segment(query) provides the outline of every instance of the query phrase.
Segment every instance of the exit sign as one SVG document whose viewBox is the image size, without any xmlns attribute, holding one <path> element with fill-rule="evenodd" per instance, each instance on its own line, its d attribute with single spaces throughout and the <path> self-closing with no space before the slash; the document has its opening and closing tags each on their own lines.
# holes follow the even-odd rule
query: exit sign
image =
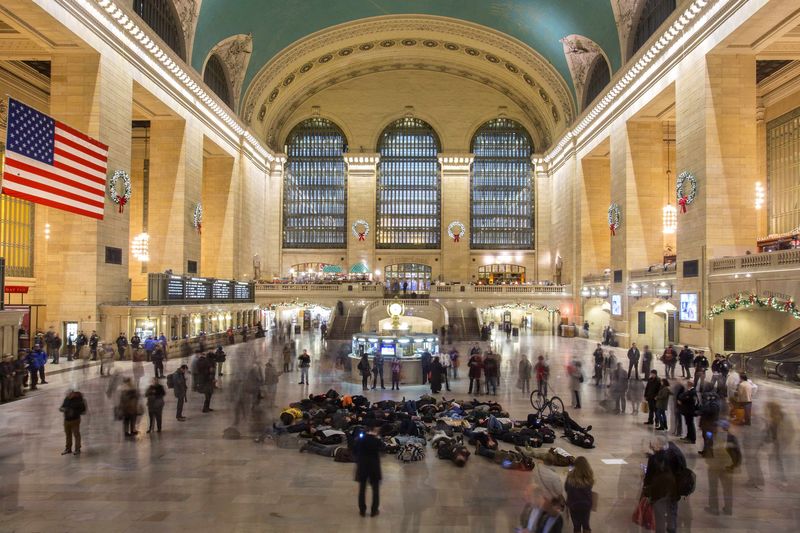
<svg viewBox="0 0 800 533">
<path fill-rule="evenodd" d="M 28 294 L 29 286 L 5 286 L 3 291 L 7 294 Z"/>
</svg>

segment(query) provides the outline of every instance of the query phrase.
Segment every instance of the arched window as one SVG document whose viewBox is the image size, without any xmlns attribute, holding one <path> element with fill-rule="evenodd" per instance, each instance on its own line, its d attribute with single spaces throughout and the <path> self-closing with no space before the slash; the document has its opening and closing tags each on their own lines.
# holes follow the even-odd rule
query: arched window
<svg viewBox="0 0 800 533">
<path fill-rule="evenodd" d="M 631 52 L 629 57 L 636 53 L 670 15 L 676 8 L 676 0 L 647 0 L 641 12 L 634 36 Z"/>
<path fill-rule="evenodd" d="M 394 294 L 402 293 L 405 296 L 412 293 L 428 293 L 430 290 L 432 268 L 428 265 L 415 263 L 399 263 L 401 264 L 387 265 L 384 270 L 385 285 L 387 290 Z"/>
<path fill-rule="evenodd" d="M 171 1 L 165 0 L 134 0 L 133 5 L 136 13 L 181 59 L 186 60 L 184 45 L 184 35 L 182 27 Z"/>
<path fill-rule="evenodd" d="M 441 188 L 438 157 L 439 141 L 432 127 L 422 120 L 406 117 L 396 121 L 386 128 L 380 136 L 378 147 L 380 156 L 377 191 L 376 248 L 440 248 L 440 222 Z"/>
<path fill-rule="evenodd" d="M 479 128 L 472 140 L 472 152 L 474 156 L 471 175 L 471 247 L 475 249 L 532 249 L 534 245 L 534 199 L 531 156 L 533 150 L 532 141 L 523 127 L 513 120 L 499 118 L 488 122 Z"/>
<path fill-rule="evenodd" d="M 294 127 L 288 136 L 286 146 L 287 160 L 285 172 L 283 198 L 283 247 L 288 248 L 346 248 L 347 188 L 345 165 L 343 155 L 347 150 L 347 142 L 340 128 L 327 119 L 316 117 L 304 121 Z"/>
<path fill-rule="evenodd" d="M 610 81 L 610 70 L 608 64 L 602 55 L 598 54 L 591 67 L 589 75 L 587 79 L 584 94 L 583 108 L 588 107 L 596 97 L 600 94 Z"/>
<path fill-rule="evenodd" d="M 212 54 L 205 67 L 204 74 L 204 81 L 212 91 L 230 107 L 232 107 L 232 103 L 230 87 L 228 78 L 226 74 L 226 70 L 222 62 L 216 54 Z"/>
</svg>

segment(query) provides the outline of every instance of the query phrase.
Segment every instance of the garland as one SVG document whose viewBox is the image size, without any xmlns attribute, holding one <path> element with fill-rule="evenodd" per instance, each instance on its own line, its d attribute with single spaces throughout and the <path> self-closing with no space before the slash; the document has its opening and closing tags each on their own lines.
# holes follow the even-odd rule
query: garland
<svg viewBox="0 0 800 533">
<path fill-rule="evenodd" d="M 683 171 L 677 178 L 676 185 L 676 196 L 678 204 L 681 206 L 681 213 L 687 213 L 687 205 L 693 203 L 697 194 L 697 181 L 695 176 L 691 173 L 687 171 Z M 688 184 L 688 191 L 683 190 L 686 184 Z"/>
<path fill-rule="evenodd" d="M 607 218 L 610 231 L 612 236 L 616 236 L 616 230 L 621 227 L 621 211 L 619 205 L 616 203 L 612 203 L 608 209 L 608 213 Z"/>
<path fill-rule="evenodd" d="M 202 203 L 198 202 L 195 206 L 193 213 L 193 217 L 192 221 L 193 227 L 197 230 L 198 234 L 201 234 L 203 212 Z"/>
<path fill-rule="evenodd" d="M 448 234 L 451 239 L 453 239 L 453 242 L 460 242 L 460 237 L 466 235 L 466 228 L 464 224 L 459 221 L 454 221 L 449 224 L 448 229 Z M 453 230 L 457 227 L 459 229 L 459 233 L 455 233 Z"/>
<path fill-rule="evenodd" d="M 359 241 L 365 241 L 366 236 L 369 234 L 370 228 L 368 222 L 362 219 L 357 219 L 359 220 L 354 221 L 351 227 L 352 233 Z M 363 227 L 363 231 L 358 231 L 359 226 Z"/>
<path fill-rule="evenodd" d="M 734 299 L 727 298 L 723 299 L 721 303 L 711 307 L 708 313 L 708 319 L 726 312 L 754 307 L 761 308 L 767 308 L 790 314 L 796 319 L 800 319 L 800 309 L 797 308 L 793 299 L 784 300 L 771 296 L 766 298 L 758 296 L 754 294 L 738 293 Z"/>
<path fill-rule="evenodd" d="M 507 304 L 497 305 L 485 308 L 490 311 L 497 310 L 506 310 L 517 309 L 534 310 L 545 311 L 549 313 L 555 313 L 560 314 L 560 309 L 556 307 L 545 306 L 539 304 L 518 303 L 514 304 Z"/>
<path fill-rule="evenodd" d="M 119 213 L 123 213 L 124 207 L 130 200 L 132 193 L 132 188 L 131 179 L 127 172 L 123 170 L 116 170 L 109 179 L 108 184 L 108 191 L 110 200 L 119 206 Z M 119 194 L 117 190 L 117 186 L 119 179 L 122 179 L 124 191 L 122 195 Z"/>
</svg>

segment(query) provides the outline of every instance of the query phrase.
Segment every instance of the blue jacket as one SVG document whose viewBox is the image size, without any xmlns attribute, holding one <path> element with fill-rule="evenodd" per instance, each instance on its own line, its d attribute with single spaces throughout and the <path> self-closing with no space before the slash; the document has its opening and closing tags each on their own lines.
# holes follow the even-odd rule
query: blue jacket
<svg viewBox="0 0 800 533">
<path fill-rule="evenodd" d="M 156 340 L 152 338 L 149 338 L 144 341 L 144 349 L 147 351 L 153 351 L 157 345 L 158 344 Z"/>
<path fill-rule="evenodd" d="M 47 355 L 42 351 L 37 349 L 31 352 L 26 356 L 25 361 L 26 365 L 29 370 L 37 370 L 45 366 L 47 362 Z"/>
</svg>

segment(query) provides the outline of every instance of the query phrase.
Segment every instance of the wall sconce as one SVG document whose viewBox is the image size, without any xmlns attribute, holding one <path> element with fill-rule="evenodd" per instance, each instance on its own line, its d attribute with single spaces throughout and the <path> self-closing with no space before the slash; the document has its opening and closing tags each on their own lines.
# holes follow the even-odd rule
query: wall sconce
<svg viewBox="0 0 800 533">
<path fill-rule="evenodd" d="M 131 248 L 132 254 L 137 261 L 144 262 L 149 261 L 149 235 L 146 233 L 141 233 L 132 238 Z"/>
<path fill-rule="evenodd" d="M 765 199 L 765 189 L 760 181 L 755 184 L 754 206 L 756 210 L 760 210 L 763 206 Z"/>
</svg>

